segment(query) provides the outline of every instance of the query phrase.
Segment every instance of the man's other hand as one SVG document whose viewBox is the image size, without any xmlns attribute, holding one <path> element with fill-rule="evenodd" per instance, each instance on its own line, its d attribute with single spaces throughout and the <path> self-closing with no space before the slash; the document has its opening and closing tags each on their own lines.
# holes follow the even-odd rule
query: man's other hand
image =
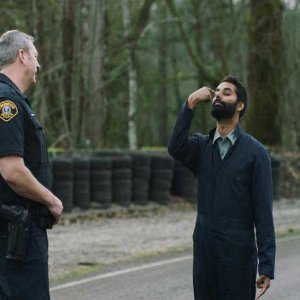
<svg viewBox="0 0 300 300">
<path fill-rule="evenodd" d="M 256 300 L 258 299 L 265 294 L 265 292 L 269 289 L 270 285 L 270 278 L 264 275 L 260 275 L 256 282 L 257 288 L 260 289 L 260 292 L 256 299 Z"/>
</svg>

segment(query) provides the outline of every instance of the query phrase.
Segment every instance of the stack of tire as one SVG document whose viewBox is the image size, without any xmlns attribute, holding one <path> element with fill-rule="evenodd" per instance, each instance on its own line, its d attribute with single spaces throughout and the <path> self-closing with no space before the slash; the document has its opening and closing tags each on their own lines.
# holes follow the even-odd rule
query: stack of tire
<svg viewBox="0 0 300 300">
<path fill-rule="evenodd" d="M 72 158 L 59 157 L 61 158 L 54 158 L 52 162 L 52 169 L 53 175 L 52 173 L 53 183 L 53 191 L 56 196 L 62 201 L 64 207 L 64 211 L 69 212 L 73 209 L 73 174 L 74 176 L 73 169 L 73 162 Z"/>
<path fill-rule="evenodd" d="M 197 180 L 192 172 L 182 165 L 180 162 L 176 161 L 175 163 L 174 170 L 174 174 L 172 182 L 172 191 L 171 189 L 172 194 L 178 196 L 182 197 L 187 201 L 191 203 L 195 203 L 197 198 Z"/>
<path fill-rule="evenodd" d="M 151 156 L 151 171 L 150 184 L 149 195 L 149 199 L 160 204 L 168 204 L 170 201 L 170 194 L 172 182 L 173 175 L 174 161 L 170 156 L 163 154 L 156 154 Z"/>
<path fill-rule="evenodd" d="M 82 209 L 87 209 L 89 208 L 90 200 L 90 162 L 88 158 L 86 156 L 85 158 L 81 157 L 74 157 L 73 159 L 74 173 L 74 185 L 73 192 L 74 206 L 79 207 Z"/>
<path fill-rule="evenodd" d="M 112 201 L 123 206 L 129 206 L 131 202 L 132 194 L 132 174 L 131 163 L 132 163 L 130 155 L 120 155 L 118 156 L 114 156 L 110 157 L 112 164 Z"/>
<path fill-rule="evenodd" d="M 146 205 L 148 202 L 149 184 L 151 172 L 151 158 L 148 154 L 140 153 L 131 153 L 132 165 L 132 202 L 136 204 L 142 205 Z"/>
<path fill-rule="evenodd" d="M 112 163 L 110 159 L 106 157 L 90 157 L 90 195 L 91 201 L 98 205 L 102 208 L 110 208 L 112 201 L 112 180 L 111 182 L 112 174 Z"/>
</svg>

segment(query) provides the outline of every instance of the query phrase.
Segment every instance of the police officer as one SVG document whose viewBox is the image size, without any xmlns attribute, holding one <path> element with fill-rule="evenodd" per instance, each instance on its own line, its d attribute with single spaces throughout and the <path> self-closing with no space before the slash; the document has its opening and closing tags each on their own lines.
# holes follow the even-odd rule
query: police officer
<svg viewBox="0 0 300 300">
<path fill-rule="evenodd" d="M 51 228 L 61 215 L 63 208 L 62 202 L 49 190 L 49 178 L 48 173 L 49 163 L 44 132 L 42 127 L 36 117 L 24 92 L 32 85 L 36 83 L 36 74 L 39 68 L 38 53 L 33 43 L 33 37 L 17 30 L 11 30 L 3 34 L 0 38 L 0 184 L 0 299 L 45 300 L 50 299 L 49 292 L 48 267 L 48 242 L 46 228 Z"/>
</svg>

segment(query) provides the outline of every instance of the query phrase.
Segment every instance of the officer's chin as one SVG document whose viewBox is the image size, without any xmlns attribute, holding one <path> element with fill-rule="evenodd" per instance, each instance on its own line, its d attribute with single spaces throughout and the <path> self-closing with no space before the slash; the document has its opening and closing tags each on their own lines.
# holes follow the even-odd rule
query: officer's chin
<svg viewBox="0 0 300 300">
<path fill-rule="evenodd" d="M 32 79 L 32 84 L 36 84 L 36 74 L 35 74 Z"/>
</svg>

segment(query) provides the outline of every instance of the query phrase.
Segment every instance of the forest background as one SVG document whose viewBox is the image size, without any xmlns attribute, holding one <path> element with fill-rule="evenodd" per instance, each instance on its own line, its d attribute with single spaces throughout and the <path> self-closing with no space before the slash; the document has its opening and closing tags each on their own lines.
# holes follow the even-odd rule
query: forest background
<svg viewBox="0 0 300 300">
<path fill-rule="evenodd" d="M 104 149 L 138 149 L 148 147 L 165 147 L 178 111 L 191 92 L 204 85 L 214 88 L 226 74 L 236 75 L 247 86 L 250 101 L 247 113 L 242 120 L 243 127 L 271 149 L 298 152 L 300 148 L 300 124 L 299 120 L 300 104 L 300 1 L 262 0 L 25 0 L 1 0 L 1 15 L 0 23 L 2 32 L 16 28 L 34 36 L 41 66 L 37 85 L 28 93 L 35 111 L 47 134 L 49 147 L 63 149 L 71 152 Z M 192 130 L 207 132 L 214 125 L 209 105 L 202 105 L 197 110 Z"/>
</svg>

